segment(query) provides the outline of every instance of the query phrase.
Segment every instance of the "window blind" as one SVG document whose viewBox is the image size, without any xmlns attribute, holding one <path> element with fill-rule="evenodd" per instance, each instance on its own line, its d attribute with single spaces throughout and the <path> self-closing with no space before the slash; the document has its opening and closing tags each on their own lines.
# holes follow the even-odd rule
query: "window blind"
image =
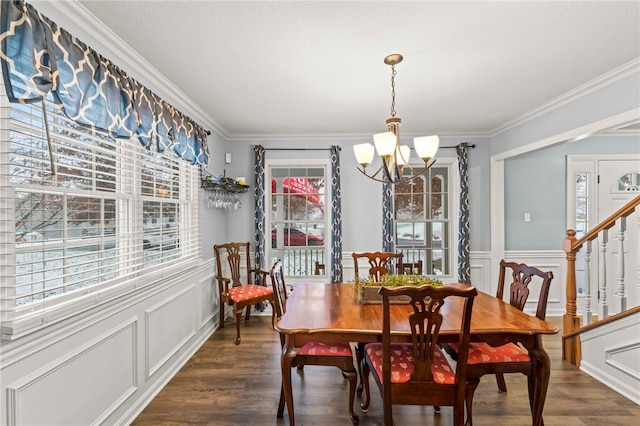
<svg viewBox="0 0 640 426">
<path fill-rule="evenodd" d="M 4 337 L 47 323 L 87 307 L 129 290 L 134 279 L 137 284 L 149 281 L 161 271 L 168 273 L 183 270 L 187 262 L 199 257 L 198 206 L 199 169 L 188 164 L 175 154 L 160 154 L 154 146 L 145 147 L 75 123 L 65 116 L 55 104 L 45 101 L 52 149 L 49 153 L 41 104 L 8 104 L 6 96 L 1 93 L 2 139 L 0 159 L 0 210 L 7 213 L 0 222 L 0 256 L 2 260 L 0 291 L 2 330 Z M 53 174 L 50 166 L 53 155 L 58 172 Z"/>
</svg>

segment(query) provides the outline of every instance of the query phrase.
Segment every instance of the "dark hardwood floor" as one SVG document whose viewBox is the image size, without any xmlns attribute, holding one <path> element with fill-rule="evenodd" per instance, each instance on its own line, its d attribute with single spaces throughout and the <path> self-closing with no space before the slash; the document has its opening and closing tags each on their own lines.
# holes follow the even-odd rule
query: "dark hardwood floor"
<svg viewBox="0 0 640 426">
<path fill-rule="evenodd" d="M 170 382 L 144 410 L 134 422 L 136 426 L 159 425 L 289 425 L 286 410 L 284 419 L 277 419 L 276 414 L 281 380 L 279 360 L 280 344 L 277 332 L 270 327 L 270 317 L 252 316 L 250 321 L 242 325 L 242 344 L 235 346 L 235 327 L 231 325 L 215 332 Z M 607 426 L 640 425 L 640 406 L 613 391 L 561 359 L 561 339 L 559 335 L 545 337 L 545 346 L 552 360 L 551 380 L 544 411 L 545 426 L 570 426 L 577 425 Z M 308 366 L 300 373 L 293 373 L 292 381 L 297 425 L 304 426 L 351 425 L 346 409 L 348 384 L 337 368 Z M 531 424 L 525 376 L 517 374 L 506 375 L 508 393 L 498 393 L 494 377 L 487 375 L 481 382 L 474 397 L 474 425 L 501 425 L 518 426 Z M 442 407 L 442 414 L 434 414 L 432 407 L 410 406 L 394 406 L 395 425 L 452 425 L 451 407 Z M 356 411 L 360 417 L 360 425 L 383 425 L 382 404 L 376 385 L 372 382 L 372 402 L 368 413 L 362 413 L 357 406 Z M 561 318 L 548 319 L 559 326 Z"/>
</svg>

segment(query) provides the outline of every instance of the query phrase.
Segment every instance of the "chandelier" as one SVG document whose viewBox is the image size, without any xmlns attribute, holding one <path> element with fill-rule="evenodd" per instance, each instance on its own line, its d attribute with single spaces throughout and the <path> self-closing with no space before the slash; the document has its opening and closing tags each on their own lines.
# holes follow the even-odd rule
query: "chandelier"
<svg viewBox="0 0 640 426">
<path fill-rule="evenodd" d="M 354 151 L 355 157 L 360 166 L 358 170 L 371 179 L 385 183 L 394 183 L 411 180 L 423 174 L 432 166 L 435 161 L 434 157 L 438 149 L 439 139 L 437 135 L 418 137 L 414 138 L 414 146 L 416 153 L 424 162 L 424 167 L 418 170 L 409 165 L 410 149 L 409 145 L 400 145 L 400 131 L 401 119 L 396 117 L 395 104 L 395 65 L 401 62 L 404 58 L 399 54 L 391 54 L 384 59 L 384 63 L 391 66 L 391 86 L 392 92 L 391 117 L 386 120 L 388 131 L 383 133 L 373 134 L 375 149 L 382 162 L 381 166 L 372 174 L 367 173 L 366 167 L 370 165 L 374 156 L 374 146 L 369 143 L 354 145 Z"/>
</svg>

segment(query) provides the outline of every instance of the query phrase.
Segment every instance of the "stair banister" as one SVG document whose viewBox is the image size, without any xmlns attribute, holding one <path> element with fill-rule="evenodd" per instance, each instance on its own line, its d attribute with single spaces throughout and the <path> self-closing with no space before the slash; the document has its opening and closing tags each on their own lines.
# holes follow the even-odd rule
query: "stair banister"
<svg viewBox="0 0 640 426">
<path fill-rule="evenodd" d="M 581 328 L 580 319 L 576 314 L 577 307 L 576 269 L 575 264 L 577 253 L 586 242 L 596 239 L 600 233 L 613 227 L 618 219 L 625 218 L 634 212 L 637 206 L 640 205 L 640 194 L 626 204 L 588 232 L 579 239 L 575 239 L 576 231 L 572 229 L 566 230 L 566 237 L 563 242 L 563 249 L 566 254 L 567 265 L 566 282 L 566 311 L 563 317 L 563 359 L 569 361 L 576 366 L 580 364 L 581 353 L 579 334 L 575 332 Z M 606 285 L 601 277 L 599 284 Z M 606 249 L 606 243 L 603 249 Z M 603 265 L 600 269 L 604 269 Z M 604 314 L 607 314 L 606 309 Z"/>
</svg>

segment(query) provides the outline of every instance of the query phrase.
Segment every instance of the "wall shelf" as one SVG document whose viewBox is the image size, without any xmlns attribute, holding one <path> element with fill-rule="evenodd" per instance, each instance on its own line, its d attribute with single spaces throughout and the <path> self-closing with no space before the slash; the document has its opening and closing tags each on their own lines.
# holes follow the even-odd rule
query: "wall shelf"
<svg viewBox="0 0 640 426">
<path fill-rule="evenodd" d="M 234 179 L 227 178 L 221 177 L 223 178 L 213 178 L 215 179 L 219 179 L 219 181 L 215 181 L 208 179 L 201 179 L 201 188 L 207 190 L 216 191 L 220 191 L 228 193 L 243 193 L 247 192 L 250 187 L 249 185 L 244 185 L 237 183 Z"/>
</svg>

